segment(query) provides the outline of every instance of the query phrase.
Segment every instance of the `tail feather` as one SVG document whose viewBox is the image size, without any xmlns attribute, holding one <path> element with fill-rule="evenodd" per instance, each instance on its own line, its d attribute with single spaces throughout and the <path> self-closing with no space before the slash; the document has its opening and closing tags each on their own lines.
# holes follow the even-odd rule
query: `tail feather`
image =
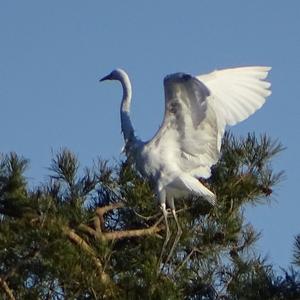
<svg viewBox="0 0 300 300">
<path fill-rule="evenodd" d="M 211 205 L 215 206 L 216 202 L 216 197 L 214 193 L 213 193 L 207 188 L 197 179 L 192 176 L 181 176 L 180 179 L 184 185 L 191 193 L 195 195 L 204 197 Z"/>
</svg>

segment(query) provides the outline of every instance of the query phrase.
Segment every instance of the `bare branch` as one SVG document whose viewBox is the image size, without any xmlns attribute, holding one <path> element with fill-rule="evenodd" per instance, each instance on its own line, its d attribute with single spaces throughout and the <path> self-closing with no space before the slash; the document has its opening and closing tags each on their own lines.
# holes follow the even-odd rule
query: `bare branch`
<svg viewBox="0 0 300 300">
<path fill-rule="evenodd" d="M 161 226 L 159 226 L 156 224 L 148 228 L 142 229 L 131 230 L 119 231 L 103 233 L 104 239 L 107 240 L 114 240 L 132 237 L 139 237 L 147 235 L 154 235 L 161 231 L 164 228 Z"/>
<path fill-rule="evenodd" d="M 80 224 L 78 228 L 79 229 L 93 236 L 96 240 L 105 241 L 110 241 L 133 237 L 139 237 L 147 235 L 157 235 L 160 231 L 164 229 L 163 225 L 160 225 L 163 219 L 163 215 L 155 224 L 147 228 L 108 232 L 103 232 L 100 227 L 98 223 L 94 221 L 94 225 L 96 228 L 96 230 L 89 226 L 85 224 Z M 67 226 L 64 226 L 62 230 L 69 240 L 80 247 L 80 249 L 90 256 L 95 265 L 102 284 L 108 285 L 111 281 L 111 280 L 104 270 L 104 268 L 98 256 L 96 251 L 79 235 L 74 230 Z M 117 203 L 106 206 L 97 208 L 96 213 L 99 218 L 100 223 L 102 218 L 104 222 L 103 215 L 107 212 L 114 209 L 119 208 L 125 205 L 122 203 Z"/>
<path fill-rule="evenodd" d="M 178 273 L 180 269 L 184 266 L 192 255 L 196 252 L 202 253 L 204 252 L 199 249 L 195 247 L 195 249 L 194 247 L 191 251 L 185 258 L 182 262 L 177 268 L 178 269 L 176 269 L 174 274 Z"/>
<path fill-rule="evenodd" d="M 95 215 L 94 222 L 94 227 L 97 235 L 100 236 L 101 233 L 102 235 L 102 231 L 100 219 L 96 216 Z"/>
<path fill-rule="evenodd" d="M 4 291 L 8 298 L 8 299 L 12 300 L 16 300 L 16 299 L 13 294 L 12 291 L 9 287 L 7 283 L 4 279 L 0 277 L 0 287 L 2 287 Z"/>
<path fill-rule="evenodd" d="M 101 207 L 98 207 L 96 210 L 97 215 L 102 215 L 102 216 L 107 212 L 111 210 L 124 207 L 126 205 L 122 202 L 118 202 L 116 203 L 115 203 Z"/>
<path fill-rule="evenodd" d="M 66 226 L 63 229 L 63 231 L 70 240 L 76 244 L 84 251 L 90 256 L 95 265 L 97 269 L 97 272 L 100 278 L 101 283 L 107 285 L 110 283 L 110 279 L 108 275 L 103 271 L 103 267 L 101 262 L 96 253 L 89 245 L 86 241 L 82 239 L 79 235 L 75 233 L 75 231 Z"/>
<path fill-rule="evenodd" d="M 97 232 L 96 230 L 95 230 L 91 227 L 85 224 L 81 224 L 77 227 L 81 230 L 87 233 L 96 238 L 98 237 Z"/>
<path fill-rule="evenodd" d="M 117 202 L 119 203 L 114 203 L 106 206 L 100 207 L 99 206 L 96 210 L 96 213 L 100 221 L 100 227 L 98 227 L 98 232 L 99 231 L 104 231 L 105 229 L 105 227 L 104 214 L 111 210 L 123 207 L 126 205 L 122 202 Z M 98 224 L 96 225 L 98 226 Z"/>
<path fill-rule="evenodd" d="M 149 216 L 144 216 L 138 213 L 133 209 L 134 214 L 140 218 L 147 221 L 157 218 L 160 214 L 161 216 L 161 212 L 156 213 L 155 215 Z"/>
</svg>

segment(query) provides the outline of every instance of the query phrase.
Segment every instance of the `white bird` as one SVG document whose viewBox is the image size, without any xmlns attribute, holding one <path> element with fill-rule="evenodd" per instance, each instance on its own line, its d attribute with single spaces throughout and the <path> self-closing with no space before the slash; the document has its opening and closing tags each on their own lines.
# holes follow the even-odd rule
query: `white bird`
<svg viewBox="0 0 300 300">
<path fill-rule="evenodd" d="M 133 127 L 130 118 L 130 108 L 132 92 L 130 80 L 125 71 L 121 69 L 116 69 L 99 81 L 116 80 L 121 82 L 123 89 L 123 97 L 120 110 L 121 118 L 121 127 L 125 142 L 125 152 L 127 156 L 134 164 L 137 170 L 153 184 L 163 213 L 166 226 L 166 237 L 163 247 L 162 253 L 170 238 L 170 232 L 167 217 L 167 206 L 170 208 L 177 225 L 177 234 L 167 260 L 168 261 L 181 235 L 181 230 L 175 210 L 174 198 L 181 197 L 191 194 L 202 197 L 215 206 L 216 196 L 197 179 L 201 178 L 209 178 L 211 174 L 211 166 L 217 163 L 220 155 L 221 141 L 226 125 L 233 125 L 249 117 L 265 103 L 266 98 L 271 94 L 269 82 L 264 81 L 268 74 L 270 67 L 257 66 L 245 67 L 218 70 L 206 75 L 194 76 L 183 73 L 178 73 L 166 76 L 164 80 L 165 98 L 165 111 L 163 123 L 152 139 L 146 142 L 141 141 L 135 136 Z"/>
</svg>

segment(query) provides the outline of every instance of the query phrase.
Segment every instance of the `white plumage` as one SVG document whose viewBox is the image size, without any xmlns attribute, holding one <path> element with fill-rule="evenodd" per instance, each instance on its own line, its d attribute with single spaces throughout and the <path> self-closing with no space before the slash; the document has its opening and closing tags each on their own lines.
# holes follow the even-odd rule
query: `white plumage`
<svg viewBox="0 0 300 300">
<path fill-rule="evenodd" d="M 201 196 L 214 205 L 216 199 L 215 195 L 198 180 L 199 177 L 208 178 L 211 174 L 210 167 L 217 162 L 220 154 L 221 140 L 227 125 L 233 125 L 247 118 L 263 105 L 266 99 L 270 94 L 270 83 L 264 81 L 272 68 L 257 66 L 236 68 L 215 71 L 207 75 L 193 76 L 183 73 L 170 74 L 164 79 L 165 97 L 165 111 L 163 123 L 153 138 L 147 142 L 142 142 L 135 137 L 129 114 L 131 99 L 131 85 L 127 74 L 121 69 L 115 70 L 101 80 L 119 80 L 123 87 L 123 98 L 121 106 L 121 122 L 125 143 L 125 153 L 134 163 L 138 171 L 154 184 L 161 208 L 164 214 L 167 230 L 166 244 L 169 238 L 169 231 L 167 219 L 166 203 L 170 208 L 178 226 L 177 241 L 181 231 L 175 211 L 174 198 L 190 194 Z M 170 251 L 169 258 L 174 248 L 175 243 Z"/>
</svg>

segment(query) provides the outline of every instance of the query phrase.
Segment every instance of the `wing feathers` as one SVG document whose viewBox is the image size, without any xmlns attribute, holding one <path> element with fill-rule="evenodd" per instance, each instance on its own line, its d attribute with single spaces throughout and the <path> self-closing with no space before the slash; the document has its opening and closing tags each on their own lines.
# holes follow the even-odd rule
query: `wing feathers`
<svg viewBox="0 0 300 300">
<path fill-rule="evenodd" d="M 267 77 L 270 67 L 243 67 L 241 68 L 237 68 L 215 71 L 207 75 L 198 76 L 196 77 L 207 86 L 211 93 L 211 97 L 213 101 L 207 100 L 211 102 L 220 117 L 224 119 L 225 124 L 232 125 L 244 120 L 247 118 L 262 106 L 265 102 L 265 100 L 271 93 L 269 89 L 271 84 L 263 80 Z"/>
<path fill-rule="evenodd" d="M 165 114 L 163 123 L 159 130 L 152 140 L 148 142 L 147 147 L 155 147 L 155 152 L 160 153 L 161 157 L 165 158 L 164 165 L 168 165 L 186 174 L 199 177 L 210 177 L 210 167 L 217 162 L 220 154 L 221 139 L 224 133 L 226 125 L 233 125 L 246 119 L 264 104 L 266 98 L 272 93 L 269 89 L 271 85 L 265 80 L 271 67 L 247 67 L 228 69 L 213 72 L 209 74 L 193 77 L 187 74 L 179 73 L 167 76 L 164 81 L 165 91 Z M 188 186 L 193 190 L 196 186 Z"/>
</svg>

